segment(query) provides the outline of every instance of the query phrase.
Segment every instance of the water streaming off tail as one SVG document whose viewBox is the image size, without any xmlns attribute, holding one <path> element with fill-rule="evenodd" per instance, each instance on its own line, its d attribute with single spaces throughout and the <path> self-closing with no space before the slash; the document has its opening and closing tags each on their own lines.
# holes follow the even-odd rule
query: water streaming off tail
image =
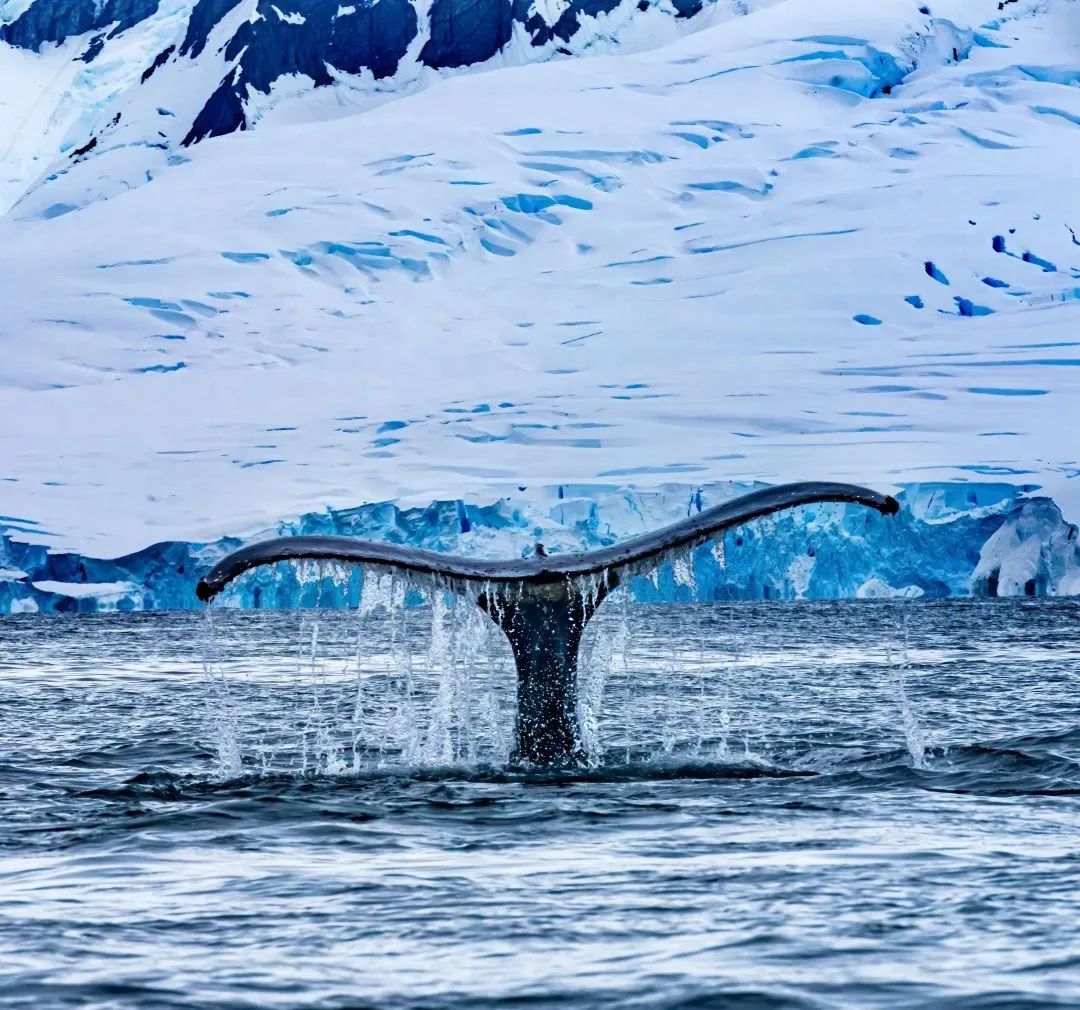
<svg viewBox="0 0 1080 1010">
<path fill-rule="evenodd" d="M 897 652 L 893 654 L 891 645 L 887 645 L 889 653 L 892 689 L 899 713 L 904 739 L 914 767 L 923 769 L 931 752 L 930 737 L 924 728 L 918 711 L 909 694 L 907 683 L 911 668 L 909 651 L 910 643 L 910 606 L 899 600 L 892 616 L 900 633 Z"/>
<path fill-rule="evenodd" d="M 210 741 L 225 777 L 246 773 L 350 774 L 377 768 L 505 766 L 514 747 L 516 670 L 507 639 L 478 602 L 492 587 L 468 588 L 387 572 L 312 562 L 293 567 L 312 608 L 292 612 L 265 629 L 275 636 L 247 652 L 234 640 L 225 662 L 212 608 L 208 610 L 203 656 Z M 932 748 L 920 712 L 918 663 L 912 660 L 907 604 L 888 604 L 876 637 L 854 647 L 837 611 L 835 635 L 815 624 L 812 635 L 802 621 L 820 622 L 821 610 L 780 603 L 773 610 L 741 604 L 649 605 L 634 602 L 630 585 L 609 590 L 601 577 L 574 584 L 585 608 L 603 599 L 584 635 L 579 655 L 577 725 L 590 765 L 717 763 L 819 769 L 865 751 L 899 748 L 920 768 Z M 697 592 L 691 555 L 668 559 L 665 575 L 693 596 Z M 336 602 L 350 585 L 358 597 L 348 609 L 322 607 L 322 598 Z"/>
<path fill-rule="evenodd" d="M 236 774 L 240 758 L 245 769 L 260 771 L 341 774 L 385 766 L 505 764 L 513 737 L 514 664 L 505 638 L 472 599 L 429 585 L 420 606 L 416 586 L 397 574 L 365 571 L 359 605 L 349 610 L 310 609 L 293 612 L 294 629 L 291 642 L 277 642 L 278 653 L 268 656 L 262 648 L 257 661 L 221 664 L 212 641 L 204 652 L 212 730 L 225 774 Z M 331 566 L 309 565 L 304 577 L 315 580 L 340 578 Z"/>
</svg>

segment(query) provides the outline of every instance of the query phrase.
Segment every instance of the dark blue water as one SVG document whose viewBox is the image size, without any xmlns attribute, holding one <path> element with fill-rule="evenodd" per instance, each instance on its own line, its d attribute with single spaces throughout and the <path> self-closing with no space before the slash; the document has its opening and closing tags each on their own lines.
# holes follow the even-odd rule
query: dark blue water
<svg viewBox="0 0 1080 1010">
<path fill-rule="evenodd" d="M 354 615 L 216 613 L 212 639 L 201 614 L 0 618 L 0 1004 L 6 1007 L 625 1008 L 1020 1008 L 1080 1006 L 1080 604 L 1064 601 L 932 604 L 813 604 L 612 609 L 582 673 L 595 766 L 573 774 L 520 774 L 505 767 L 513 687 L 505 649 L 450 621 L 434 636 L 422 611 L 362 625 Z"/>
</svg>

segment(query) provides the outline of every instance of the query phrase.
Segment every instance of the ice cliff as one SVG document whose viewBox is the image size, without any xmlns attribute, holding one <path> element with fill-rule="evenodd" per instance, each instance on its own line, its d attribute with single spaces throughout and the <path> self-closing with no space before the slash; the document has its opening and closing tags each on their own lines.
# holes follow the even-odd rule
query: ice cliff
<svg viewBox="0 0 1080 1010">
<path fill-rule="evenodd" d="M 900 515 L 889 519 L 853 506 L 821 505 L 793 510 L 727 533 L 720 548 L 704 547 L 693 553 L 692 577 L 667 564 L 654 581 L 639 577 L 632 586 L 636 599 L 656 602 L 698 600 L 1067 595 L 1080 592 L 1080 539 L 1050 499 L 1026 495 L 1031 489 L 1001 484 L 922 484 L 902 490 Z M 551 553 L 596 548 L 657 527 L 753 488 L 726 483 L 696 487 L 670 484 L 654 491 L 565 486 L 557 488 L 546 505 L 505 500 L 484 506 L 455 501 L 434 502 L 427 508 L 401 509 L 388 502 L 306 515 L 249 538 L 305 534 L 351 535 L 477 557 L 515 557 L 530 553 L 538 541 Z M 236 537 L 205 544 L 167 542 L 112 561 L 52 552 L 19 541 L 18 530 L 0 528 L 0 611 L 25 612 L 195 608 L 194 584 L 220 557 L 242 544 Z M 356 603 L 358 583 L 355 575 L 342 579 L 281 565 L 249 572 L 223 594 L 222 605 L 251 607 L 336 606 Z"/>
</svg>

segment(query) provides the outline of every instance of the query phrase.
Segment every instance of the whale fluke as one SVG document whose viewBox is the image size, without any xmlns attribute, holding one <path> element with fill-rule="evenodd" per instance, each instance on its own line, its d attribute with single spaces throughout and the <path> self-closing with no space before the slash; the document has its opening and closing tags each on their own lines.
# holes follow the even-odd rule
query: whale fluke
<svg viewBox="0 0 1080 1010">
<path fill-rule="evenodd" d="M 238 576 L 252 568 L 287 560 L 334 560 L 399 569 L 469 582 L 516 582 L 542 584 L 597 574 L 615 568 L 630 567 L 671 550 L 696 546 L 729 529 L 765 515 L 803 505 L 825 502 L 853 503 L 872 508 L 885 515 L 895 514 L 900 508 L 895 498 L 858 486 L 839 483 L 809 482 L 776 486 L 744 495 L 661 529 L 612 546 L 591 551 L 552 556 L 538 550 L 532 557 L 506 560 L 487 560 L 451 555 L 393 544 L 341 536 L 296 536 L 271 539 L 246 546 L 222 558 L 197 585 L 196 595 L 206 603 Z"/>
<path fill-rule="evenodd" d="M 630 574 L 658 561 L 670 551 L 696 547 L 748 521 L 801 505 L 828 502 L 859 504 L 889 516 L 900 510 L 896 499 L 859 486 L 840 483 L 807 482 L 777 486 L 744 495 L 661 529 L 609 547 L 563 555 L 548 555 L 540 545 L 528 559 L 482 560 L 342 536 L 300 536 L 271 539 L 241 548 L 220 560 L 195 588 L 198 598 L 207 603 L 234 579 L 252 568 L 289 560 L 331 560 L 403 570 L 424 576 L 441 577 L 449 590 L 474 585 L 479 603 L 506 634 L 514 654 L 518 677 L 517 742 L 514 761 L 540 765 L 575 763 L 583 757 L 576 721 L 576 677 L 578 648 L 584 628 L 607 593 Z M 579 587 L 591 585 L 587 599 Z"/>
</svg>

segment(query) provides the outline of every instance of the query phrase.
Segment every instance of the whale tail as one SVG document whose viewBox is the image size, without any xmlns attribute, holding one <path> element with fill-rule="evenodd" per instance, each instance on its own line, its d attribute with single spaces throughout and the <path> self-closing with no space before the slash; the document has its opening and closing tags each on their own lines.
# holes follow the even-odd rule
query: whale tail
<svg viewBox="0 0 1080 1010">
<path fill-rule="evenodd" d="M 196 595 L 208 603 L 229 583 L 246 570 L 285 560 L 335 560 L 400 570 L 427 577 L 437 576 L 451 591 L 473 586 L 478 603 L 506 635 L 514 656 L 517 673 L 516 763 L 546 766 L 580 763 L 584 756 L 576 715 L 578 650 L 585 627 L 607 594 L 630 575 L 655 567 L 671 551 L 693 548 L 753 519 L 798 506 L 824 502 L 853 503 L 890 516 L 899 510 L 897 499 L 855 485 L 815 482 L 779 486 L 747 494 L 654 532 L 608 547 L 588 552 L 550 556 L 539 543 L 530 558 L 499 561 L 486 561 L 340 536 L 285 537 L 249 545 L 223 558 L 196 586 Z"/>
</svg>

